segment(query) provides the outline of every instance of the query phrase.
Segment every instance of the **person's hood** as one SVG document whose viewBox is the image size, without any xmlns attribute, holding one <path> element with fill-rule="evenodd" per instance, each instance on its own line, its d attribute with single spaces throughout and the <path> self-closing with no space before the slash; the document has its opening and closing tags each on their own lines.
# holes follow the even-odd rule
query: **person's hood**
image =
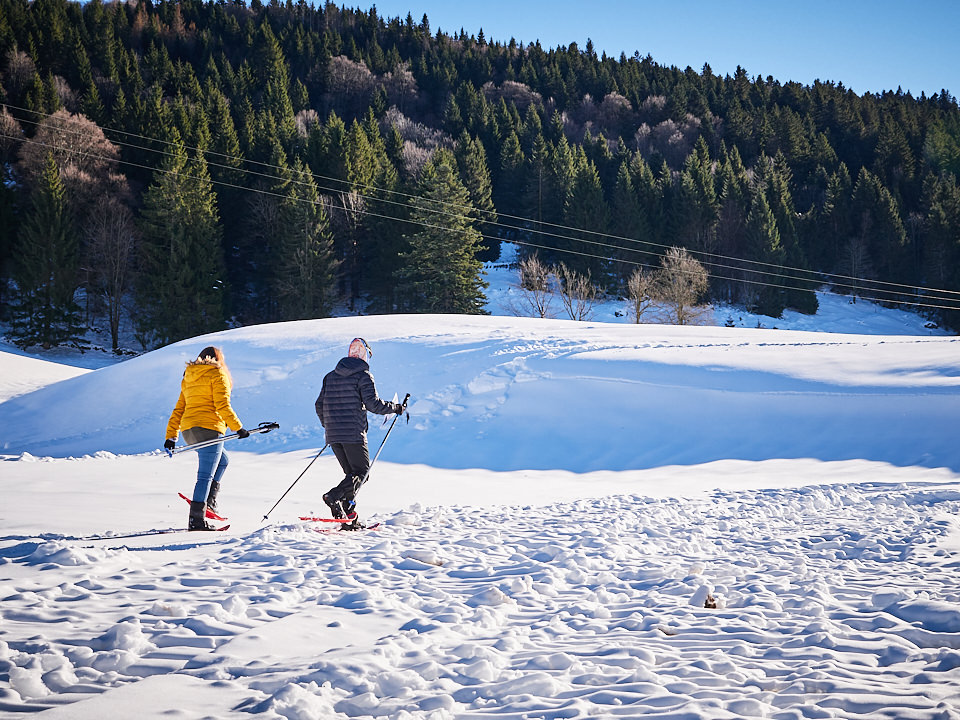
<svg viewBox="0 0 960 720">
<path fill-rule="evenodd" d="M 345 357 L 340 360 L 335 369 L 336 373 L 343 376 L 348 376 L 363 372 L 369 369 L 368 363 L 363 359 L 351 357 Z"/>
<path fill-rule="evenodd" d="M 194 377 L 198 377 L 203 374 L 210 371 L 216 371 L 220 369 L 220 363 L 215 359 L 204 358 L 191 361 L 186 363 L 185 374 Z"/>
</svg>

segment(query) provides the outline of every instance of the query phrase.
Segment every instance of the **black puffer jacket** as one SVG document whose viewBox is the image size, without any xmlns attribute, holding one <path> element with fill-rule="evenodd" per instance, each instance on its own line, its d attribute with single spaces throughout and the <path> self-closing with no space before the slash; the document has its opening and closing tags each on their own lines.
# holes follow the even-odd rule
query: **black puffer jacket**
<svg viewBox="0 0 960 720">
<path fill-rule="evenodd" d="M 378 397 L 374 381 L 367 362 L 359 358 L 346 357 L 341 359 L 335 369 L 324 377 L 322 389 L 315 403 L 316 412 L 325 430 L 326 443 L 365 443 L 368 426 L 367 411 L 384 416 L 398 411 L 398 404 L 384 401 Z"/>
</svg>

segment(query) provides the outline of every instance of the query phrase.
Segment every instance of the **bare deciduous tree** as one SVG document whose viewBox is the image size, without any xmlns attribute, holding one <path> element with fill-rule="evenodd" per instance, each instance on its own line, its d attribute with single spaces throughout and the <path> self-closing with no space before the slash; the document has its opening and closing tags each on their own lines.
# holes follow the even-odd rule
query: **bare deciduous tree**
<svg viewBox="0 0 960 720">
<path fill-rule="evenodd" d="M 597 301 L 599 293 L 597 286 L 592 283 L 589 273 L 583 275 L 567 267 L 564 263 L 559 263 L 554 272 L 557 279 L 562 303 L 568 315 L 574 320 L 588 320 L 592 315 L 593 308 Z"/>
<path fill-rule="evenodd" d="M 80 231 L 81 244 L 77 260 L 82 271 L 78 277 L 79 284 L 86 288 L 86 310 L 88 318 L 105 309 L 116 349 L 121 297 L 116 297 L 103 284 L 114 269 L 97 267 L 103 258 L 96 256 L 104 249 L 91 247 L 91 242 L 104 240 L 105 225 L 115 221 L 117 217 L 131 215 L 128 209 L 119 209 L 129 200 L 130 190 L 126 178 L 120 171 L 118 148 L 107 138 L 97 124 L 81 114 L 74 115 L 65 110 L 60 110 L 40 122 L 31 144 L 27 142 L 20 147 L 18 168 L 28 188 L 33 189 L 41 176 L 48 157 L 52 157 L 62 182 L 68 207 Z M 100 299 L 107 300 L 103 306 L 99 304 Z"/>
<path fill-rule="evenodd" d="M 631 309 L 635 324 L 641 323 L 644 315 L 654 306 L 655 301 L 657 274 L 638 267 L 628 280 L 627 285 L 628 296 L 631 302 Z"/>
<path fill-rule="evenodd" d="M 404 62 L 397 65 L 392 72 L 388 72 L 383 78 L 382 83 L 391 104 L 397 107 L 400 113 L 406 112 L 408 103 L 416 99 L 418 93 L 416 80 L 410 68 L 409 62 Z"/>
<path fill-rule="evenodd" d="M 53 77 L 53 87 L 57 95 L 62 106 L 76 111 L 78 105 L 76 92 L 70 86 L 67 80 L 58 74 Z"/>
<path fill-rule="evenodd" d="M 344 268 L 343 279 L 349 283 L 348 287 L 341 293 L 349 296 L 349 309 L 354 310 L 356 300 L 360 297 L 360 239 L 366 204 L 365 198 L 356 191 L 338 193 L 336 211 L 332 215 L 334 222 L 342 231 L 336 234 L 341 238 L 340 259 Z"/>
<path fill-rule="evenodd" d="M 533 315 L 541 318 L 552 317 L 550 308 L 554 298 L 550 285 L 551 281 L 551 269 L 541 261 L 535 253 L 521 260 L 518 265 L 520 294 L 521 300 L 510 309 L 519 316 Z"/>
<path fill-rule="evenodd" d="M 36 66 L 30 56 L 25 52 L 12 48 L 7 52 L 6 61 L 6 69 L 4 85 L 12 97 L 19 97 L 26 92 L 36 73 Z"/>
<path fill-rule="evenodd" d="M 513 104 L 522 115 L 531 104 L 539 105 L 543 103 L 541 94 L 531 89 L 528 85 L 516 81 L 506 80 L 498 87 L 492 82 L 487 82 L 481 87 L 481 91 L 491 104 L 497 104 L 502 97 L 508 105 Z"/>
<path fill-rule="evenodd" d="M 668 250 L 661 262 L 661 267 L 657 275 L 655 298 L 669 310 L 672 323 L 680 325 L 696 324 L 707 312 L 696 305 L 708 288 L 708 274 L 701 264 L 683 248 L 673 247 Z"/>
<path fill-rule="evenodd" d="M 125 297 L 130 287 L 132 261 L 138 238 L 133 212 L 115 196 L 100 196 L 86 228 L 88 270 L 94 291 L 99 293 L 105 305 L 111 336 L 113 350 L 117 351 L 119 347 L 119 331 Z"/>
<path fill-rule="evenodd" d="M 72 203 L 77 207 L 92 207 L 97 197 L 103 194 L 123 194 L 126 180 L 119 172 L 119 152 L 116 146 L 106 138 L 102 130 L 92 121 L 82 115 L 72 115 L 65 110 L 59 110 L 41 122 L 31 143 L 26 143 L 21 147 L 19 167 L 28 184 L 32 184 L 41 175 L 48 154 L 52 154 Z"/>
<path fill-rule="evenodd" d="M 302 110 L 297 113 L 295 117 L 295 123 L 298 135 L 302 138 L 306 138 L 313 127 L 320 124 L 320 120 L 318 112 L 312 108 Z"/>
<path fill-rule="evenodd" d="M 339 106 L 346 115 L 359 115 L 367 105 L 376 85 L 376 79 L 367 66 L 363 61 L 355 62 L 342 55 L 331 58 L 328 65 L 326 99 L 330 109 Z"/>
<path fill-rule="evenodd" d="M 856 303 L 857 296 L 861 294 L 866 281 L 874 276 L 874 271 L 869 252 L 869 239 L 874 224 L 869 213 L 863 212 L 861 219 L 861 231 L 856 235 L 849 237 L 844 246 L 840 261 L 841 271 L 852 277 L 852 303 Z"/>
<path fill-rule="evenodd" d="M 6 163 L 10 160 L 14 153 L 14 149 L 22 142 L 23 133 L 19 124 L 4 106 L 0 111 L 0 163 Z"/>
</svg>

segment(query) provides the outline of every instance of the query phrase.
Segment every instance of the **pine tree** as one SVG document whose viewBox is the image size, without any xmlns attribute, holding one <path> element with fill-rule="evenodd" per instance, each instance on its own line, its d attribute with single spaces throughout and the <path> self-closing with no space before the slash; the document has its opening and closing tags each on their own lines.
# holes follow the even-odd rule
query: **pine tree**
<svg viewBox="0 0 960 720">
<path fill-rule="evenodd" d="M 881 126 L 875 153 L 874 171 L 895 197 L 902 200 L 906 195 L 915 176 L 915 158 L 901 124 L 888 117 Z"/>
<path fill-rule="evenodd" d="M 847 167 L 844 163 L 840 163 L 839 168 L 828 177 L 822 203 L 817 211 L 816 224 L 818 230 L 817 237 L 822 238 L 821 266 L 834 271 L 840 262 L 842 244 L 853 234 L 853 220 L 850 200 L 852 193 L 852 182 Z"/>
<path fill-rule="evenodd" d="M 604 276 L 607 264 L 603 259 L 610 255 L 608 248 L 604 247 L 609 213 L 596 165 L 587 160 L 581 148 L 573 180 L 564 209 L 564 224 L 579 232 L 566 231 L 573 238 L 557 241 L 558 249 L 566 251 L 563 261 L 574 270 L 589 275 L 596 280 Z"/>
<path fill-rule="evenodd" d="M 497 260 L 500 252 L 499 242 L 493 238 L 497 217 L 492 198 L 492 184 L 485 151 L 480 141 L 471 137 L 464 131 L 459 138 L 454 152 L 457 160 L 461 179 L 467 189 L 472 205 L 478 215 L 479 224 L 478 228 L 484 236 L 485 251 L 481 254 L 481 259 Z"/>
<path fill-rule="evenodd" d="M 61 344 L 79 342 L 80 326 L 80 309 L 74 298 L 78 285 L 79 252 L 77 231 L 72 218 L 58 167 L 52 153 L 48 153 L 43 170 L 32 193 L 30 209 L 23 222 L 15 254 L 14 278 L 18 286 L 20 303 L 13 310 L 12 334 L 16 343 L 22 346 L 39 345 L 46 348 Z"/>
<path fill-rule="evenodd" d="M 896 201 L 891 193 L 879 178 L 865 169 L 861 169 L 851 200 L 854 222 L 853 236 L 862 242 L 870 261 L 873 272 L 877 277 L 904 282 L 911 280 L 912 264 L 905 255 L 906 235 Z"/>
<path fill-rule="evenodd" d="M 955 176 L 949 173 L 931 174 L 925 178 L 923 189 L 923 205 L 925 209 L 925 220 L 922 239 L 923 255 L 923 266 L 927 280 L 934 288 L 945 289 L 960 287 L 960 187 Z M 951 327 L 957 327 L 960 322 L 960 312 L 948 310 L 942 313 Z"/>
<path fill-rule="evenodd" d="M 718 196 L 719 206 L 717 220 L 717 251 L 720 255 L 730 258 L 744 257 L 746 244 L 745 232 L 747 215 L 750 208 L 750 196 L 746 172 L 738 162 L 739 156 L 735 159 L 727 154 L 720 168 L 718 180 L 719 191 Z M 729 278 L 713 278 L 714 290 L 729 302 L 735 301 L 735 292 L 738 282 Z"/>
<path fill-rule="evenodd" d="M 358 299 L 362 289 L 369 296 L 376 310 L 391 311 L 394 304 L 395 272 L 402 243 L 402 230 L 396 218 L 398 214 L 395 192 L 398 182 L 397 173 L 387 154 L 387 148 L 379 129 L 379 125 L 372 112 L 368 112 L 363 124 L 354 121 L 346 140 L 346 171 L 353 197 L 342 199 L 341 204 L 345 211 L 355 215 L 349 226 L 350 242 L 346 259 L 348 273 L 351 280 L 351 299 Z"/>
<path fill-rule="evenodd" d="M 508 215 L 519 215 L 522 208 L 520 200 L 523 178 L 523 169 L 525 161 L 518 136 L 515 132 L 510 132 L 505 139 L 500 150 L 499 163 L 499 168 L 497 176 L 495 205 L 501 214 Z"/>
<path fill-rule="evenodd" d="M 779 153 L 770 164 L 765 178 L 767 187 L 767 197 L 776 221 L 784 252 L 784 263 L 791 268 L 806 270 L 808 266 L 807 260 L 800 241 L 791 191 L 791 171 L 783 153 Z M 818 301 L 809 281 L 805 279 L 807 273 L 790 273 L 794 276 L 780 278 L 780 282 L 787 287 L 784 298 L 787 307 L 809 314 L 815 314 L 818 307 Z"/>
<path fill-rule="evenodd" d="M 247 193 L 245 197 L 243 240 L 243 278 L 245 282 L 242 293 L 245 297 L 243 306 L 245 321 L 273 322 L 282 319 L 275 281 L 280 260 L 280 248 L 285 229 L 284 207 L 291 192 L 292 175 L 286 154 L 278 137 L 272 137 L 270 145 L 270 153 L 267 160 L 268 171 L 261 174 L 254 184 L 254 192 Z"/>
<path fill-rule="evenodd" d="M 639 153 L 635 153 L 630 162 L 629 168 L 632 185 L 636 194 L 641 215 L 644 219 L 650 242 L 665 245 L 663 236 L 657 232 L 663 227 L 664 207 L 664 201 L 663 192 L 652 169 Z"/>
<path fill-rule="evenodd" d="M 206 114 L 211 135 L 206 155 L 208 159 L 211 179 L 217 198 L 218 214 L 222 219 L 224 255 L 228 274 L 232 281 L 229 306 L 232 312 L 244 306 L 248 278 L 244 276 L 247 259 L 256 250 L 250 246 L 244 225 L 249 191 L 244 188 L 248 184 L 247 177 L 243 172 L 244 160 L 238 136 L 227 99 L 209 78 L 205 90 Z"/>
<path fill-rule="evenodd" d="M 344 122 L 335 112 L 330 112 L 325 123 L 316 125 L 311 129 L 308 139 L 306 154 L 308 164 L 314 174 L 338 181 L 347 181 L 346 157 L 347 137 L 347 128 Z M 348 190 L 347 183 L 333 182 L 334 187 L 338 190 Z"/>
<path fill-rule="evenodd" d="M 646 219 L 643 215 L 627 164 L 622 163 L 618 172 L 611 202 L 611 213 L 610 231 L 612 236 L 611 243 L 619 246 L 618 257 L 622 262 L 617 266 L 618 281 L 622 283 L 632 275 L 638 264 L 647 266 L 652 254 L 649 250 L 649 231 Z"/>
<path fill-rule="evenodd" d="M 680 176 L 679 190 L 674 207 L 675 222 L 678 232 L 674 240 L 687 249 L 711 252 L 715 250 L 717 212 L 719 207 L 709 154 L 705 142 L 701 136 L 694 151 L 688 157 Z"/>
<path fill-rule="evenodd" d="M 282 228 L 277 228 L 280 236 L 276 277 L 274 281 L 282 318 L 288 320 L 324 317 L 329 315 L 335 293 L 336 266 L 327 212 L 319 196 L 315 182 L 301 161 L 297 158 L 292 169 L 289 193 L 282 206 Z"/>
<path fill-rule="evenodd" d="M 768 203 L 762 185 L 754 190 L 750 212 L 747 218 L 746 236 L 750 258 L 769 265 L 782 265 L 784 254 L 775 217 Z M 753 311 L 776 318 L 780 317 L 785 306 L 784 291 L 777 286 L 780 282 L 774 271 L 769 273 L 762 270 L 746 270 L 745 274 L 745 290 L 748 300 L 747 305 Z"/>
<path fill-rule="evenodd" d="M 6 280 L 10 277 L 15 241 L 18 235 L 18 215 L 15 204 L 18 194 L 15 190 L 12 161 L 15 151 L 18 147 L 23 134 L 19 124 L 5 108 L 0 110 L 0 225 L 4 230 L 0 234 L 0 319 L 4 319 L 10 304 L 8 298 L 9 289 Z"/>
<path fill-rule="evenodd" d="M 177 134 L 169 155 L 155 174 L 153 182 L 144 194 L 144 204 L 141 214 L 142 249 L 137 297 L 141 312 L 137 320 L 139 336 L 145 347 L 155 340 L 162 344 L 221 329 L 224 324 L 225 277 L 220 240 L 221 233 L 215 201 L 205 159 L 199 153 L 189 156 Z"/>
<path fill-rule="evenodd" d="M 522 195 L 521 214 L 532 221 L 531 229 L 535 232 L 530 238 L 536 246 L 543 247 L 546 241 L 542 234 L 544 223 L 555 216 L 548 204 L 550 199 L 550 182 L 551 178 L 550 149 L 542 134 L 534 139 L 529 159 L 525 164 L 525 182 Z"/>
<path fill-rule="evenodd" d="M 449 151 L 439 150 L 424 168 L 417 195 L 411 202 L 411 220 L 419 230 L 407 236 L 410 250 L 401 256 L 404 264 L 397 272 L 410 309 L 423 312 L 483 314 L 485 301 L 483 290 L 488 285 L 480 278 L 482 265 L 476 258 L 482 238 L 477 230 L 468 192 L 458 177 L 455 158 Z M 464 208 L 464 212 L 449 212 L 450 207 Z"/>
</svg>

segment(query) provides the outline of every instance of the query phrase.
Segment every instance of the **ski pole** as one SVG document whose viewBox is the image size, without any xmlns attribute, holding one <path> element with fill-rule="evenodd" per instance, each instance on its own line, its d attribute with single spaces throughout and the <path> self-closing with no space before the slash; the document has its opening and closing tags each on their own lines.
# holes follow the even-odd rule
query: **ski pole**
<svg viewBox="0 0 960 720">
<path fill-rule="evenodd" d="M 394 418 L 375 455 L 371 462 L 367 472 L 362 481 L 358 484 L 357 489 L 367 482 L 368 479 L 373 466 L 380 454 L 400 414 L 397 414 Z M 402 407 L 406 410 L 407 403 L 411 394 L 407 393 L 402 403 Z M 407 412 L 407 420 L 409 423 L 409 415 Z"/>
<path fill-rule="evenodd" d="M 325 444 L 323 448 L 316 454 L 307 466 L 267 513 L 263 517 L 262 521 L 267 520 L 269 515 L 279 504 L 300 480 L 312 465 L 329 446 L 329 444 Z"/>
<path fill-rule="evenodd" d="M 195 444 L 168 449 L 167 452 L 170 457 L 179 453 L 190 450 L 196 450 L 229 440 L 235 439 L 239 437 L 238 433 L 233 433 L 222 437 L 200 442 Z M 266 433 L 279 428 L 279 424 L 275 422 L 262 422 L 255 428 L 249 430 L 249 434 Z"/>
</svg>

